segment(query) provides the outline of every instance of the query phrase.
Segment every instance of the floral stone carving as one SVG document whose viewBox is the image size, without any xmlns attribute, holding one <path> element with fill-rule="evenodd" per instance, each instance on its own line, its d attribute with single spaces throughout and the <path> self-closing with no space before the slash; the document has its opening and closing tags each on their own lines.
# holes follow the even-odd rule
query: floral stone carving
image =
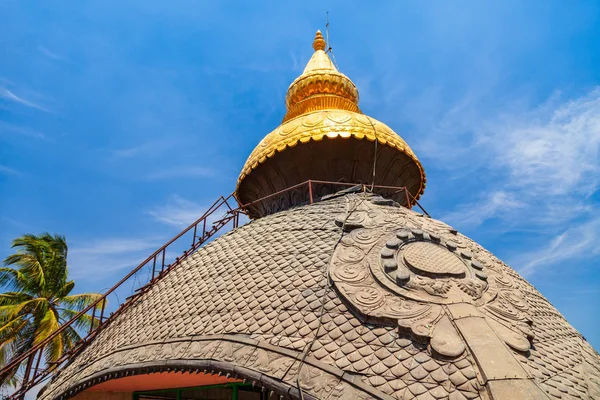
<svg viewBox="0 0 600 400">
<path fill-rule="evenodd" d="M 465 351 L 465 344 L 458 332 L 446 307 L 451 304 L 465 303 L 475 306 L 498 336 L 514 349 L 523 352 L 529 350 L 532 336 L 527 304 L 513 288 L 512 279 L 489 253 L 481 251 L 447 225 L 399 208 L 390 215 L 377 206 L 376 197 L 363 202 L 357 195 L 349 204 L 350 215 L 336 219 L 336 224 L 348 231 L 338 245 L 331 261 L 330 279 L 342 296 L 364 318 L 375 324 L 395 324 L 410 331 L 415 335 L 429 340 L 430 347 L 438 353 L 448 357 L 458 357 Z"/>
</svg>

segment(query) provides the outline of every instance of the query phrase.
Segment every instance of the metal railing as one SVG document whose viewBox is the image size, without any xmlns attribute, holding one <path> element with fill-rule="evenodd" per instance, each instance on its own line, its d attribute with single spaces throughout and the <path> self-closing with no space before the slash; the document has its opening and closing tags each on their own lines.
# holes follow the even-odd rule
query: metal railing
<svg viewBox="0 0 600 400">
<path fill-rule="evenodd" d="M 311 204 L 321 199 L 314 194 L 317 185 L 331 185 L 344 188 L 360 186 L 363 191 L 376 189 L 389 190 L 395 193 L 405 192 L 407 205 L 416 204 L 428 215 L 418 202 L 413 198 L 405 187 L 380 186 L 309 180 L 235 208 L 230 204 L 235 198 L 233 193 L 226 197 L 222 196 L 198 219 L 149 256 L 99 298 L 62 325 L 51 335 L 33 347 L 27 352 L 13 359 L 0 370 L 0 378 L 6 377 L 13 371 L 20 369 L 26 361 L 23 377 L 17 390 L 6 398 L 11 399 L 22 399 L 26 392 L 52 374 L 57 372 L 68 359 L 81 350 L 106 326 L 135 302 L 140 296 L 148 291 L 153 285 L 230 223 L 233 229 L 239 227 L 240 215 L 249 215 L 249 210 L 263 203 L 270 202 L 274 197 L 283 196 L 294 190 L 306 187 L 308 194 L 306 203 Z M 77 322 L 85 314 L 91 315 L 92 323 L 86 335 L 75 346 L 68 350 L 57 360 L 47 364 L 43 362 L 44 350 L 55 338 Z M 108 296 L 114 293 L 143 269 L 149 269 L 149 280 L 133 292 L 115 311 L 106 316 L 106 307 Z M 169 249 L 181 242 L 186 234 L 192 234 L 191 246 L 184 250 L 182 255 L 175 258 L 173 262 L 167 263 Z M 223 212 L 220 216 L 216 216 L 219 212 Z"/>
</svg>

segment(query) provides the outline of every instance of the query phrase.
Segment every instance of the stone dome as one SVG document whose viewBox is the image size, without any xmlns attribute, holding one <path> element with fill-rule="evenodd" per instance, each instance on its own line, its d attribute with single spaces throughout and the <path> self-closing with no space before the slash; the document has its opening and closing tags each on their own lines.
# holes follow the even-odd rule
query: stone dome
<svg viewBox="0 0 600 400">
<path fill-rule="evenodd" d="M 244 381 L 265 389 L 260 398 L 349 399 L 600 399 L 600 358 L 596 351 L 532 285 L 479 245 L 442 222 L 427 217 L 373 194 L 344 192 L 321 201 L 265 216 L 226 234 L 195 252 L 161 279 L 96 336 L 43 390 L 39 399 L 131 398 L 131 393 L 166 378 L 175 387 L 184 383 Z"/>
</svg>

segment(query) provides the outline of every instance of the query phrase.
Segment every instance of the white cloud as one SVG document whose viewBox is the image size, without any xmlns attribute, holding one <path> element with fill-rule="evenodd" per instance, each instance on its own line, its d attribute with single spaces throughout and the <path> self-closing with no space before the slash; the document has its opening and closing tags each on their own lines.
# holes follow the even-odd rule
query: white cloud
<svg viewBox="0 0 600 400">
<path fill-rule="evenodd" d="M 58 61 L 67 61 L 67 60 L 43 46 L 39 46 L 38 49 L 39 51 L 47 57 Z"/>
<path fill-rule="evenodd" d="M 199 218 L 205 212 L 208 207 L 203 206 L 192 201 L 183 198 L 177 195 L 172 195 L 166 204 L 155 208 L 149 211 L 149 214 L 157 220 L 163 223 L 181 228 L 188 226 Z"/>
<path fill-rule="evenodd" d="M 147 178 L 149 180 L 170 179 L 174 178 L 191 177 L 211 177 L 215 175 L 215 171 L 210 168 L 190 166 L 185 167 L 167 168 L 148 175 Z"/>
<path fill-rule="evenodd" d="M 438 141 L 424 140 L 419 149 L 440 167 L 457 173 L 467 171 L 464 177 L 476 182 L 474 192 L 469 193 L 468 200 L 458 206 L 458 210 L 442 217 L 458 228 L 486 227 L 494 221 L 496 229 L 500 228 L 505 231 L 536 231 L 547 244 L 514 258 L 512 265 L 526 274 L 532 275 L 543 266 L 556 265 L 571 256 L 588 257 L 598 253 L 594 244 L 600 237 L 599 207 L 592 197 L 600 188 L 600 88 L 595 88 L 583 96 L 564 101 L 558 93 L 536 109 L 518 112 L 506 112 L 497 118 L 481 117 L 472 108 L 459 113 L 450 111 L 435 130 L 445 130 L 445 136 L 435 132 Z M 466 125 L 470 126 L 470 131 L 463 130 Z"/>
<path fill-rule="evenodd" d="M 15 175 L 20 175 L 22 174 L 18 171 L 12 168 L 2 165 L 0 165 L 0 174 L 17 176 Z"/>
<path fill-rule="evenodd" d="M 109 254 L 130 252 L 134 252 L 147 249 L 148 247 L 152 247 L 155 240 L 141 239 L 115 238 L 110 238 L 108 239 L 97 240 L 85 245 L 76 247 L 70 250 L 70 254 L 76 253 L 93 254 Z"/>
<path fill-rule="evenodd" d="M 490 193 L 480 201 L 474 204 L 460 206 L 458 210 L 447 215 L 440 219 L 451 224 L 463 226 L 479 226 L 487 220 L 492 218 L 501 217 L 508 214 L 513 211 L 524 208 L 526 205 L 512 194 L 504 191 L 496 191 Z"/>
<path fill-rule="evenodd" d="M 68 257 L 69 268 L 74 279 L 93 279 L 100 271 L 104 274 L 124 269 L 130 269 L 136 266 L 155 250 L 160 247 L 162 241 L 155 238 L 109 238 L 105 239 L 100 239 L 80 244 L 76 243 L 70 246 Z"/>
<path fill-rule="evenodd" d="M 600 141 L 600 88 L 597 88 L 585 96 L 559 105 L 546 116 L 547 110 L 542 109 L 539 121 L 535 121 L 536 114 L 527 117 L 535 119 L 533 124 L 523 120 L 516 128 L 507 127 L 501 134 L 505 138 L 498 137 L 495 143 L 498 160 L 508 167 L 514 186 L 531 188 L 536 196 L 542 193 L 552 195 L 588 195 L 596 191 L 600 184 L 600 165 L 599 161 Z"/>
<path fill-rule="evenodd" d="M 0 97 L 5 99 L 25 106 L 31 108 L 46 112 L 52 112 L 52 111 L 32 101 L 26 99 L 17 95 L 8 89 L 6 88 L 0 88 Z"/>
<path fill-rule="evenodd" d="M 176 144 L 176 141 L 171 139 L 160 139 L 156 140 L 149 140 L 130 147 L 111 150 L 112 155 L 117 158 L 125 159 L 139 157 L 150 157 L 163 154 L 170 149 Z"/>
<path fill-rule="evenodd" d="M 170 197 L 165 205 L 156 207 L 147 212 L 159 222 L 179 228 L 185 228 L 197 220 L 208 210 L 210 206 L 205 206 L 183 198 L 175 194 Z M 223 205 L 207 217 L 207 228 L 226 215 L 226 206 Z M 237 207 L 235 200 L 231 199 L 229 203 L 231 207 Z M 240 224 L 244 224 L 247 220 L 243 216 L 240 220 Z"/>
<path fill-rule="evenodd" d="M 547 266 L 554 265 L 560 262 L 568 262 L 583 255 L 586 257 L 596 256 L 600 254 L 600 247 L 597 246 L 600 229 L 600 218 L 596 218 L 584 223 L 570 227 L 550 240 L 548 244 L 542 247 L 530 252 L 522 254 L 513 259 L 512 263 L 519 266 L 520 273 L 526 277 L 532 275 L 540 268 Z"/>
<path fill-rule="evenodd" d="M 4 121 L 0 121 L 0 133 L 9 132 L 22 136 L 35 138 L 40 139 L 46 139 L 46 137 L 43 133 L 24 127 L 8 123 Z"/>
<path fill-rule="evenodd" d="M 563 225 L 570 220 L 591 215 L 597 206 L 588 198 L 600 188 L 600 89 L 597 88 L 585 96 L 562 104 L 555 104 L 555 100 L 539 109 L 507 124 L 489 143 L 492 147 L 493 163 L 505 171 L 505 181 L 500 183 L 507 189 L 517 193 L 520 199 L 529 205 L 523 212 L 529 215 L 523 218 L 523 213 L 516 214 L 527 223 L 546 225 Z"/>
</svg>

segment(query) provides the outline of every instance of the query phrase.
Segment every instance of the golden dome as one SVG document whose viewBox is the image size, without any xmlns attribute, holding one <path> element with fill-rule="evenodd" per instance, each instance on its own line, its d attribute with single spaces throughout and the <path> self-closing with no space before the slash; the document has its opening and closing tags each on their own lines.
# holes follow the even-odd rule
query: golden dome
<svg viewBox="0 0 600 400">
<path fill-rule="evenodd" d="M 292 82 L 287 92 L 286 103 L 287 112 L 281 125 L 266 136 L 255 148 L 246 162 L 238 179 L 236 194 L 239 203 L 246 204 L 308 180 L 317 180 L 352 183 L 364 183 L 389 186 L 405 187 L 413 198 L 408 205 L 412 205 L 424 190 L 426 180 L 423 168 L 417 157 L 404 140 L 385 124 L 363 114 L 358 106 L 359 95 L 355 84 L 337 69 L 325 51 L 326 45 L 321 32 L 317 31 L 313 44 L 314 52 L 302 74 Z M 376 176 L 373 180 L 374 157 L 376 160 Z M 263 216 L 267 211 L 256 212 L 254 216 Z"/>
<path fill-rule="evenodd" d="M 345 138 L 365 139 L 371 142 L 377 140 L 379 144 L 390 146 L 408 155 L 418 166 L 423 176 L 423 184 L 419 191 L 419 195 L 423 192 L 425 184 L 425 174 L 418 159 L 412 150 L 404 140 L 385 124 L 361 113 L 335 109 L 315 111 L 301 115 L 280 125 L 263 139 L 253 151 L 246 162 L 238 179 L 238 188 L 246 176 L 268 159 L 285 150 L 310 141 L 320 142 L 324 139 Z"/>
<path fill-rule="evenodd" d="M 284 118 L 284 122 L 294 117 L 311 111 L 323 109 L 339 109 L 357 112 L 361 112 L 358 106 L 359 95 L 356 87 L 350 79 L 338 71 L 324 50 L 326 45 L 321 33 L 318 30 L 313 45 L 315 51 L 301 75 L 290 85 L 286 95 L 286 102 L 287 112 Z"/>
</svg>

